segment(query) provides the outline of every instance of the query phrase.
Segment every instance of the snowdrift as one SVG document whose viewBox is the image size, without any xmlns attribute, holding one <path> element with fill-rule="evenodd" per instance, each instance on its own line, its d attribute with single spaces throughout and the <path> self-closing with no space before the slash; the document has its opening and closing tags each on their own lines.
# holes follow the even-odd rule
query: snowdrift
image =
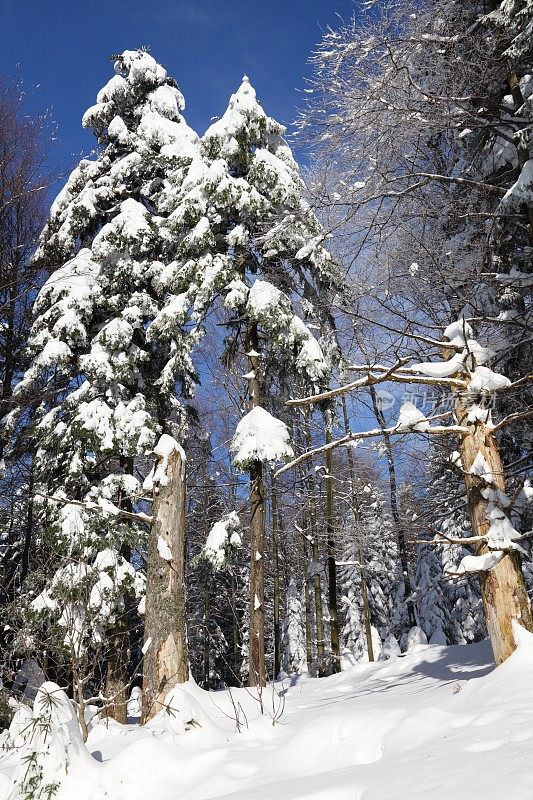
<svg viewBox="0 0 533 800">
<path fill-rule="evenodd" d="M 99 723 L 92 728 L 86 747 L 82 743 L 66 698 L 55 686 L 46 684 L 36 699 L 33 717 L 43 712 L 43 689 L 60 699 L 49 714 L 51 738 L 36 743 L 45 749 L 46 778 L 58 780 L 57 800 L 177 800 L 251 800 L 398 800 L 439 800 L 455 796 L 472 800 L 499 800 L 510 795 L 533 798 L 533 762 L 529 755 L 533 741 L 533 636 L 516 627 L 517 650 L 503 665 L 494 670 L 489 643 L 449 647 L 416 643 L 406 655 L 370 664 L 359 664 L 338 675 L 321 679 L 299 676 L 267 687 L 261 696 L 244 688 L 207 694 L 190 681 L 169 694 L 165 707 L 146 727 Z M 24 752 L 28 753 L 28 710 L 20 712 L 8 735 L 4 734 L 4 748 L 0 757 L 0 800 L 17 800 Z"/>
</svg>

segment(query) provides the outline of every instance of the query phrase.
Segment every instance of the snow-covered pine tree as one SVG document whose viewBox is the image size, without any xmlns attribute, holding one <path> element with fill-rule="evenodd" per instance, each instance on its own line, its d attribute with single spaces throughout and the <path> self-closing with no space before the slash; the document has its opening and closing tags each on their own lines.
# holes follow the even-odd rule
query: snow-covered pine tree
<svg viewBox="0 0 533 800">
<path fill-rule="evenodd" d="M 172 186 L 167 195 L 169 241 L 180 243 L 173 250 L 173 261 L 162 277 L 168 292 L 168 304 L 154 324 L 158 331 L 171 335 L 176 321 L 185 320 L 188 308 L 193 307 L 193 318 L 198 320 L 214 307 L 222 308 L 226 332 L 224 359 L 247 365 L 248 414 L 241 422 L 234 442 L 235 462 L 250 472 L 251 498 L 251 615 L 252 625 L 250 682 L 254 685 L 265 681 L 264 653 L 263 562 L 264 538 L 264 462 L 282 459 L 290 453 L 284 424 L 269 415 L 269 395 L 276 387 L 296 380 L 309 389 L 326 384 L 331 367 L 320 345 L 292 304 L 297 297 L 305 315 L 322 314 L 322 296 L 339 282 L 331 258 L 322 243 L 325 235 L 303 196 L 304 189 L 298 168 L 284 137 L 284 128 L 263 112 L 248 78 L 244 78 L 222 118 L 209 127 L 202 140 L 203 156 L 194 161 L 177 194 Z"/>
<path fill-rule="evenodd" d="M 37 296 L 29 346 L 33 362 L 15 391 L 21 404 L 29 406 L 35 393 L 44 398 L 35 411 L 35 438 L 40 442 L 36 457 L 36 490 L 46 538 L 41 544 L 48 554 L 45 574 L 33 577 L 35 586 L 46 585 L 57 601 L 63 590 L 55 568 L 66 561 L 85 574 L 84 581 L 98 580 L 97 561 L 101 552 L 112 551 L 118 564 L 145 539 L 138 524 L 126 522 L 122 512 L 129 512 L 140 493 L 138 477 L 139 461 L 154 445 L 161 431 L 179 435 L 185 412 L 178 395 L 187 393 L 195 376 L 188 352 L 196 337 L 176 327 L 171 337 L 161 341 L 152 325 L 164 302 L 157 283 L 164 266 L 159 259 L 164 252 L 159 201 L 167 173 L 186 170 L 197 148 L 197 137 L 180 116 L 185 102 L 175 82 L 147 51 L 126 51 L 115 59 L 115 75 L 98 94 L 97 103 L 84 114 L 83 125 L 93 131 L 101 148 L 93 160 L 82 159 L 53 204 L 35 259 L 53 272 Z M 105 563 L 108 574 L 106 601 L 98 610 L 100 627 L 105 626 L 103 607 L 107 607 L 118 638 L 108 649 L 108 656 L 118 652 L 126 659 L 127 627 L 117 604 L 123 593 L 110 563 Z M 79 633 L 85 646 L 91 646 L 91 628 L 83 619 Z M 122 692 L 115 712 L 125 718 L 125 699 Z M 68 505 L 68 500 L 81 501 L 83 506 Z"/>
</svg>

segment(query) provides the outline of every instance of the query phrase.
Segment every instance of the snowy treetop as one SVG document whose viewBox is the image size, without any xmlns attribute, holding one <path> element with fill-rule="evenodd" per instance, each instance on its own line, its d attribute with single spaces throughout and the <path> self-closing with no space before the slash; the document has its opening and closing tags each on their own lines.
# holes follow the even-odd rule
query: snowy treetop
<svg viewBox="0 0 533 800">
<path fill-rule="evenodd" d="M 85 233 L 89 228 L 91 233 L 106 221 L 107 213 L 124 195 L 126 188 L 145 184 L 143 193 L 147 192 L 149 181 L 165 161 L 175 168 L 188 165 L 198 149 L 198 136 L 187 125 L 181 115 L 184 105 L 183 97 L 173 80 L 167 77 L 166 71 L 145 51 L 125 51 L 118 59 L 115 66 L 120 74 L 115 75 L 98 94 L 96 104 L 87 110 L 83 118 L 83 125 L 91 129 L 105 148 L 95 161 L 83 159 L 72 174 L 52 205 L 50 219 L 43 233 L 36 257 L 40 259 L 48 259 L 55 263 L 68 256 L 80 241 L 84 245 Z"/>
<path fill-rule="evenodd" d="M 240 151 L 239 139 L 245 130 L 247 141 L 252 145 L 259 145 L 265 135 L 281 137 L 285 131 L 284 127 L 267 116 L 256 98 L 256 93 L 247 76 L 244 76 L 240 87 L 230 98 L 228 107 L 223 116 L 209 127 L 203 137 L 212 154 L 217 154 L 221 157 L 230 160 Z"/>
</svg>

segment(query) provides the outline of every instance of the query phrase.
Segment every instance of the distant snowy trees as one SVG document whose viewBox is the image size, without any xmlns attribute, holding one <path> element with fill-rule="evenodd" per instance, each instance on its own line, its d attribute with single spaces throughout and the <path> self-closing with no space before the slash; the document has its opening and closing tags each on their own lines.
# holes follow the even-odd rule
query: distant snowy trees
<svg viewBox="0 0 533 800">
<path fill-rule="evenodd" d="M 46 218 L 46 193 L 51 176 L 47 174 L 47 162 L 51 148 L 52 127 L 48 115 L 36 116 L 29 112 L 22 86 L 0 75 L 0 406 L 0 418 L 6 419 L 13 409 L 13 390 L 28 362 L 25 346 L 31 324 L 31 313 L 35 286 L 42 279 L 40 268 L 31 261 L 37 238 Z M 33 480 L 32 457 L 33 443 L 29 435 L 26 418 L 19 421 L 15 445 L 14 437 L 5 434 L 0 437 L 0 580 L 3 604 L 17 594 L 29 571 L 34 520 L 33 513 Z"/>
<path fill-rule="evenodd" d="M 395 617 L 398 589 L 401 582 L 397 546 L 391 516 L 386 510 L 383 498 L 375 486 L 359 483 L 356 488 L 359 501 L 357 519 L 350 512 L 340 534 L 341 554 L 339 568 L 341 600 L 344 622 L 342 633 L 343 652 L 358 660 L 378 660 L 382 644 L 390 634 L 399 633 L 395 628 Z M 373 645 L 369 653 L 368 631 L 365 626 L 365 613 L 369 614 L 370 640 Z M 378 650 L 375 646 L 377 640 L 380 644 Z"/>
<path fill-rule="evenodd" d="M 514 648 L 510 622 L 514 616 L 531 626 L 531 612 L 520 565 L 520 552 L 527 555 L 527 526 L 511 532 L 525 467 L 529 448 L 522 434 L 530 415 L 530 355 L 526 328 L 530 328 L 531 194 L 529 175 L 531 140 L 529 125 L 532 63 L 531 38 L 532 13 L 527 3 L 496 3 L 484 14 L 477 4 L 439 0 L 420 4 L 393 3 L 327 33 L 315 57 L 315 81 L 307 113 L 302 116 L 302 132 L 311 135 L 320 158 L 313 175 L 313 188 L 331 227 L 340 229 L 372 279 L 372 290 L 365 293 L 366 281 L 357 278 L 354 287 L 355 319 L 370 332 L 377 312 L 381 315 L 371 343 L 358 341 L 367 366 L 359 366 L 359 387 L 387 377 L 382 354 L 390 349 L 393 382 L 432 385 L 435 419 L 453 410 L 460 433 L 460 469 L 466 484 L 471 530 L 455 538 L 451 519 L 441 519 L 437 541 L 474 546 L 479 555 L 465 558 L 460 573 L 479 569 L 486 618 L 497 661 L 503 660 Z M 424 414 L 410 401 L 392 429 L 429 430 Z M 436 564 L 427 564 L 425 544 L 418 576 L 427 589 L 414 590 L 418 601 L 436 579 Z M 430 363 L 420 364 L 422 378 L 406 366 L 426 347 L 434 347 Z M 501 560 L 490 530 L 509 530 Z M 490 343 L 490 350 L 479 348 L 468 325 L 471 321 Z M 451 331 L 450 321 L 458 316 L 464 329 L 461 342 Z M 452 341 L 444 362 L 437 364 L 442 338 Z M 491 421 L 490 410 L 498 394 L 499 422 Z M 442 391 L 447 380 L 455 398 L 451 406 Z M 497 597 L 499 588 L 510 585 L 508 599 Z M 508 473 L 512 491 L 505 494 L 504 473 Z M 460 374 L 464 386 L 451 387 Z M 425 526 L 417 522 L 420 537 Z"/>
</svg>

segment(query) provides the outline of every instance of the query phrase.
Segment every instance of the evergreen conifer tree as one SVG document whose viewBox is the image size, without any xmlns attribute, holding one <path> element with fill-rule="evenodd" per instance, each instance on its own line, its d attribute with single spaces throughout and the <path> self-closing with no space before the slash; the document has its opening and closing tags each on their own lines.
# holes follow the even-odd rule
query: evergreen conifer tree
<svg viewBox="0 0 533 800">
<path fill-rule="evenodd" d="M 327 383 L 331 367 L 328 351 L 322 348 L 300 315 L 295 313 L 294 302 L 298 302 L 302 315 L 324 315 L 325 294 L 341 284 L 332 261 L 322 242 L 326 236 L 303 196 L 304 186 L 291 151 L 283 138 L 284 128 L 265 114 L 247 77 L 230 100 L 226 113 L 203 135 L 201 156 L 193 162 L 178 190 L 170 183 L 168 191 L 168 238 L 174 248 L 173 258 L 164 274 L 168 295 L 167 305 L 153 324 L 161 335 L 172 335 L 175 325 L 185 321 L 191 308 L 196 322 L 215 307 L 222 311 L 226 333 L 223 359 L 247 366 L 246 376 L 249 412 L 241 422 L 233 444 L 236 464 L 250 471 L 251 497 L 251 618 L 252 622 L 250 682 L 254 685 L 265 681 L 264 652 L 263 564 L 264 546 L 264 462 L 283 459 L 290 454 L 285 425 L 269 414 L 270 397 L 291 380 L 311 390 Z"/>
<path fill-rule="evenodd" d="M 140 493 L 139 460 L 153 447 L 162 431 L 178 435 L 184 423 L 184 407 L 180 398 L 189 392 L 195 376 L 189 354 L 195 334 L 176 329 L 171 339 L 160 340 L 151 326 L 164 301 L 157 282 L 164 266 L 159 259 L 164 252 L 160 200 L 167 173 L 186 170 L 197 148 L 197 137 L 182 119 L 183 98 L 176 84 L 147 52 L 137 49 L 115 57 L 115 75 L 98 94 L 97 103 L 83 116 L 83 124 L 96 135 L 100 148 L 95 159 L 81 161 L 54 202 L 35 257 L 52 272 L 34 303 L 36 315 L 29 341 L 32 363 L 15 391 L 20 403 L 30 405 L 35 394 L 39 399 L 35 414 L 35 436 L 39 443 L 35 463 L 37 495 L 44 524 L 47 575 L 33 576 L 37 586 L 56 574 L 44 592 L 51 602 L 37 603 L 39 609 L 54 612 L 62 592 L 69 593 L 71 605 L 83 615 L 74 626 L 77 637 L 90 646 L 95 630 L 85 619 L 91 608 L 97 613 L 100 631 L 107 621 L 120 628 L 119 639 L 109 648 L 108 669 L 117 650 L 125 660 L 127 647 L 123 578 L 131 550 L 142 542 L 142 526 L 124 520 Z M 71 578 L 54 569 L 67 560 L 95 602 L 98 594 L 102 602 L 83 610 L 72 594 Z M 105 561 L 103 587 L 98 562 L 101 552 L 112 553 Z"/>
</svg>

